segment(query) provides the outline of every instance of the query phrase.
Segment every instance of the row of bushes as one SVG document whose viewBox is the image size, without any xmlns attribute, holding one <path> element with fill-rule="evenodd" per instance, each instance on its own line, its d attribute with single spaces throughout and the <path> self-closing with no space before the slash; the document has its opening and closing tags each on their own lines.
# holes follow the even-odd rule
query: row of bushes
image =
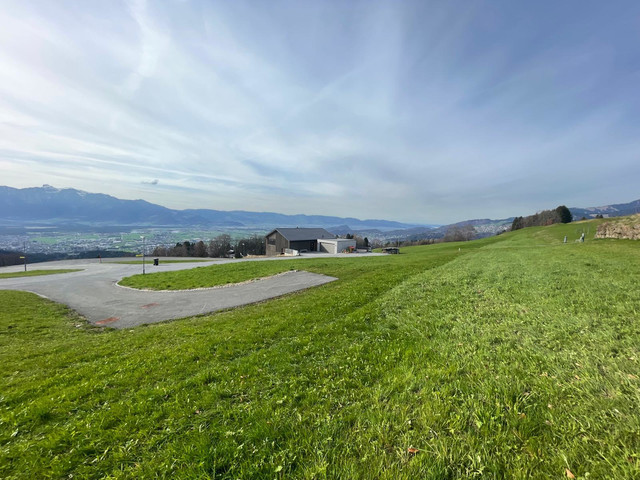
<svg viewBox="0 0 640 480">
<path fill-rule="evenodd" d="M 529 216 L 523 217 L 517 217 L 513 220 L 511 230 L 516 230 L 528 227 L 537 226 L 544 226 L 559 223 L 570 223 L 573 219 L 570 211 L 566 206 L 562 205 L 553 210 L 545 210 Z"/>
<path fill-rule="evenodd" d="M 264 239 L 255 235 L 235 241 L 227 234 L 222 234 L 206 243 L 201 240 L 197 242 L 191 242 L 187 241 L 178 243 L 174 246 L 156 246 L 151 254 L 152 256 L 197 257 L 203 257 L 220 258 L 232 256 L 239 257 L 250 255 L 265 255 L 265 250 Z"/>
</svg>

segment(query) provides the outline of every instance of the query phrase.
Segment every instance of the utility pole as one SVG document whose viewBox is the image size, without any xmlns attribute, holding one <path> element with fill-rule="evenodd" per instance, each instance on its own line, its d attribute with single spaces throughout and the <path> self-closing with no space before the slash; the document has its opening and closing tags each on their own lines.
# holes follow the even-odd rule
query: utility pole
<svg viewBox="0 0 640 480">
<path fill-rule="evenodd" d="M 23 241 L 24 265 L 24 270 L 26 273 L 27 269 L 27 260 L 26 245 L 26 241 Z"/>
</svg>

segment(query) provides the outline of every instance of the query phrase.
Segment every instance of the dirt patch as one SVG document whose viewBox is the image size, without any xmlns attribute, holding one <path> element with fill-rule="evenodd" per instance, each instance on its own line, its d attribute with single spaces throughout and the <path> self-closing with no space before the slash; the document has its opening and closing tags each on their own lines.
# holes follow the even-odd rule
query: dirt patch
<svg viewBox="0 0 640 480">
<path fill-rule="evenodd" d="M 105 325 L 113 323 L 119 321 L 117 320 L 121 320 L 117 317 L 110 317 L 103 320 L 95 322 L 97 326 L 98 325 Z"/>
<path fill-rule="evenodd" d="M 636 214 L 628 217 L 624 217 L 603 223 L 599 225 L 596 233 L 595 238 L 608 238 L 625 239 L 640 240 L 640 214 Z"/>
</svg>

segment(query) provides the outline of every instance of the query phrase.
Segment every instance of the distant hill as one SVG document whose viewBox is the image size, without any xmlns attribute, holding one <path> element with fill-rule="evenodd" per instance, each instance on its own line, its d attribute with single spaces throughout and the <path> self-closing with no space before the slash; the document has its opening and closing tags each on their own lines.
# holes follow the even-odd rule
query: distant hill
<svg viewBox="0 0 640 480">
<path fill-rule="evenodd" d="M 41 187 L 18 189 L 0 185 L 0 229 L 34 226 L 81 227 L 98 227 L 102 228 L 122 226 L 135 227 L 190 227 L 224 229 L 244 229 L 265 230 L 277 227 L 321 227 L 339 235 L 350 233 L 386 240 L 413 240 L 442 238 L 449 227 L 472 224 L 480 237 L 494 235 L 509 227 L 514 217 L 498 220 L 484 219 L 468 220 L 450 225 L 417 225 L 377 219 L 361 220 L 357 218 L 313 215 L 288 215 L 270 212 L 230 211 L 207 209 L 174 210 L 142 200 L 123 200 L 109 195 L 90 193 L 70 188 L 60 189 L 45 185 Z M 600 214 L 606 217 L 624 216 L 640 212 L 640 199 L 629 203 L 583 208 L 569 208 L 575 220 L 585 217 L 592 218 Z"/>
<path fill-rule="evenodd" d="M 584 217 L 588 219 L 590 218 L 594 218 L 598 215 L 602 215 L 604 217 L 615 217 L 631 215 L 640 213 L 640 199 L 627 203 L 609 205 L 605 206 L 584 208 L 572 207 L 569 209 L 573 216 L 574 221 Z"/>
<path fill-rule="evenodd" d="M 376 231 L 363 229 L 358 231 L 349 230 L 348 226 L 341 226 L 329 230 L 335 234 L 355 233 L 363 237 L 375 238 L 380 240 L 389 241 L 395 240 L 412 242 L 428 239 L 438 239 L 443 238 L 449 228 L 470 225 L 474 227 L 477 238 L 492 236 L 510 229 L 514 217 L 503 219 L 473 219 L 447 225 L 441 225 L 419 226 L 394 230 Z M 594 218 L 599 214 L 606 218 L 631 215 L 640 212 L 640 199 L 627 203 L 610 205 L 606 206 L 581 208 L 576 207 L 570 208 L 574 221 L 579 220 L 583 217 Z"/>
<path fill-rule="evenodd" d="M 174 210 L 142 200 L 122 200 L 109 195 L 90 193 L 70 188 L 60 189 L 47 185 L 40 187 L 18 189 L 6 186 L 0 186 L 0 226 L 9 227 L 17 227 L 39 225 L 121 226 L 188 227 L 264 228 L 285 227 L 328 227 L 347 224 L 351 229 L 374 229 L 385 230 L 411 228 L 417 225 L 385 220 L 348 218 L 312 215 L 287 215 L 269 212 L 227 211 L 203 209 Z"/>
<path fill-rule="evenodd" d="M 374 238 L 381 240 L 390 241 L 395 240 L 412 242 L 427 239 L 438 239 L 443 238 L 449 228 L 470 225 L 474 227 L 477 238 L 481 238 L 495 235 L 510 228 L 513 218 L 495 220 L 489 219 L 480 219 L 468 220 L 448 225 L 440 225 L 424 226 L 392 230 L 383 232 L 379 231 L 364 230 L 355 232 L 349 231 L 363 237 Z M 329 229 L 332 233 L 339 234 L 347 233 L 346 229 L 344 227 L 336 229 Z"/>
<path fill-rule="evenodd" d="M 379 229 L 384 230 L 413 227 L 415 225 L 379 219 L 363 220 L 350 217 L 345 218 L 332 216 L 308 215 L 288 215 L 270 212 L 230 211 L 205 210 L 185 210 L 181 212 L 187 215 L 193 215 L 205 219 L 208 223 L 220 225 L 262 226 L 285 227 L 316 227 L 327 228 L 334 225 L 344 223 L 351 229 Z"/>
<path fill-rule="evenodd" d="M 198 220 L 182 215 L 170 209 L 141 200 L 121 200 L 105 194 L 95 194 L 73 189 L 58 189 L 47 185 L 40 187 L 18 189 L 4 186 L 0 188 L 0 221 L 4 225 L 21 225 L 44 224 L 48 225 L 67 224 L 105 224 L 128 225 L 142 224 L 147 225 L 185 225 Z"/>
</svg>

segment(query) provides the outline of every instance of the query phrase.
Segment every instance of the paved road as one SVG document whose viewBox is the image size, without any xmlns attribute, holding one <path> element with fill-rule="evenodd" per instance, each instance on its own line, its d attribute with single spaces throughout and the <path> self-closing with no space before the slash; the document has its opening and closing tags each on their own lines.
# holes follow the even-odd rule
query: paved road
<svg viewBox="0 0 640 480">
<path fill-rule="evenodd" d="M 301 271 L 288 273 L 253 282 L 224 287 L 189 291 L 159 292 L 133 290 L 117 286 L 116 282 L 126 276 L 141 273 L 141 265 L 126 265 L 105 261 L 101 263 L 91 259 L 40 263 L 27 266 L 31 270 L 39 270 L 63 268 L 73 268 L 84 269 L 79 272 L 31 277 L 0 279 L 0 289 L 21 290 L 33 292 L 69 306 L 93 323 L 118 328 L 127 328 L 148 323 L 153 323 L 207 313 L 254 303 L 337 280 L 332 277 Z M 147 265 L 147 273 L 186 269 L 235 260 L 219 260 L 203 263 L 163 263 L 158 266 Z M 0 267 L 0 272 L 20 271 L 23 267 Z"/>
</svg>

